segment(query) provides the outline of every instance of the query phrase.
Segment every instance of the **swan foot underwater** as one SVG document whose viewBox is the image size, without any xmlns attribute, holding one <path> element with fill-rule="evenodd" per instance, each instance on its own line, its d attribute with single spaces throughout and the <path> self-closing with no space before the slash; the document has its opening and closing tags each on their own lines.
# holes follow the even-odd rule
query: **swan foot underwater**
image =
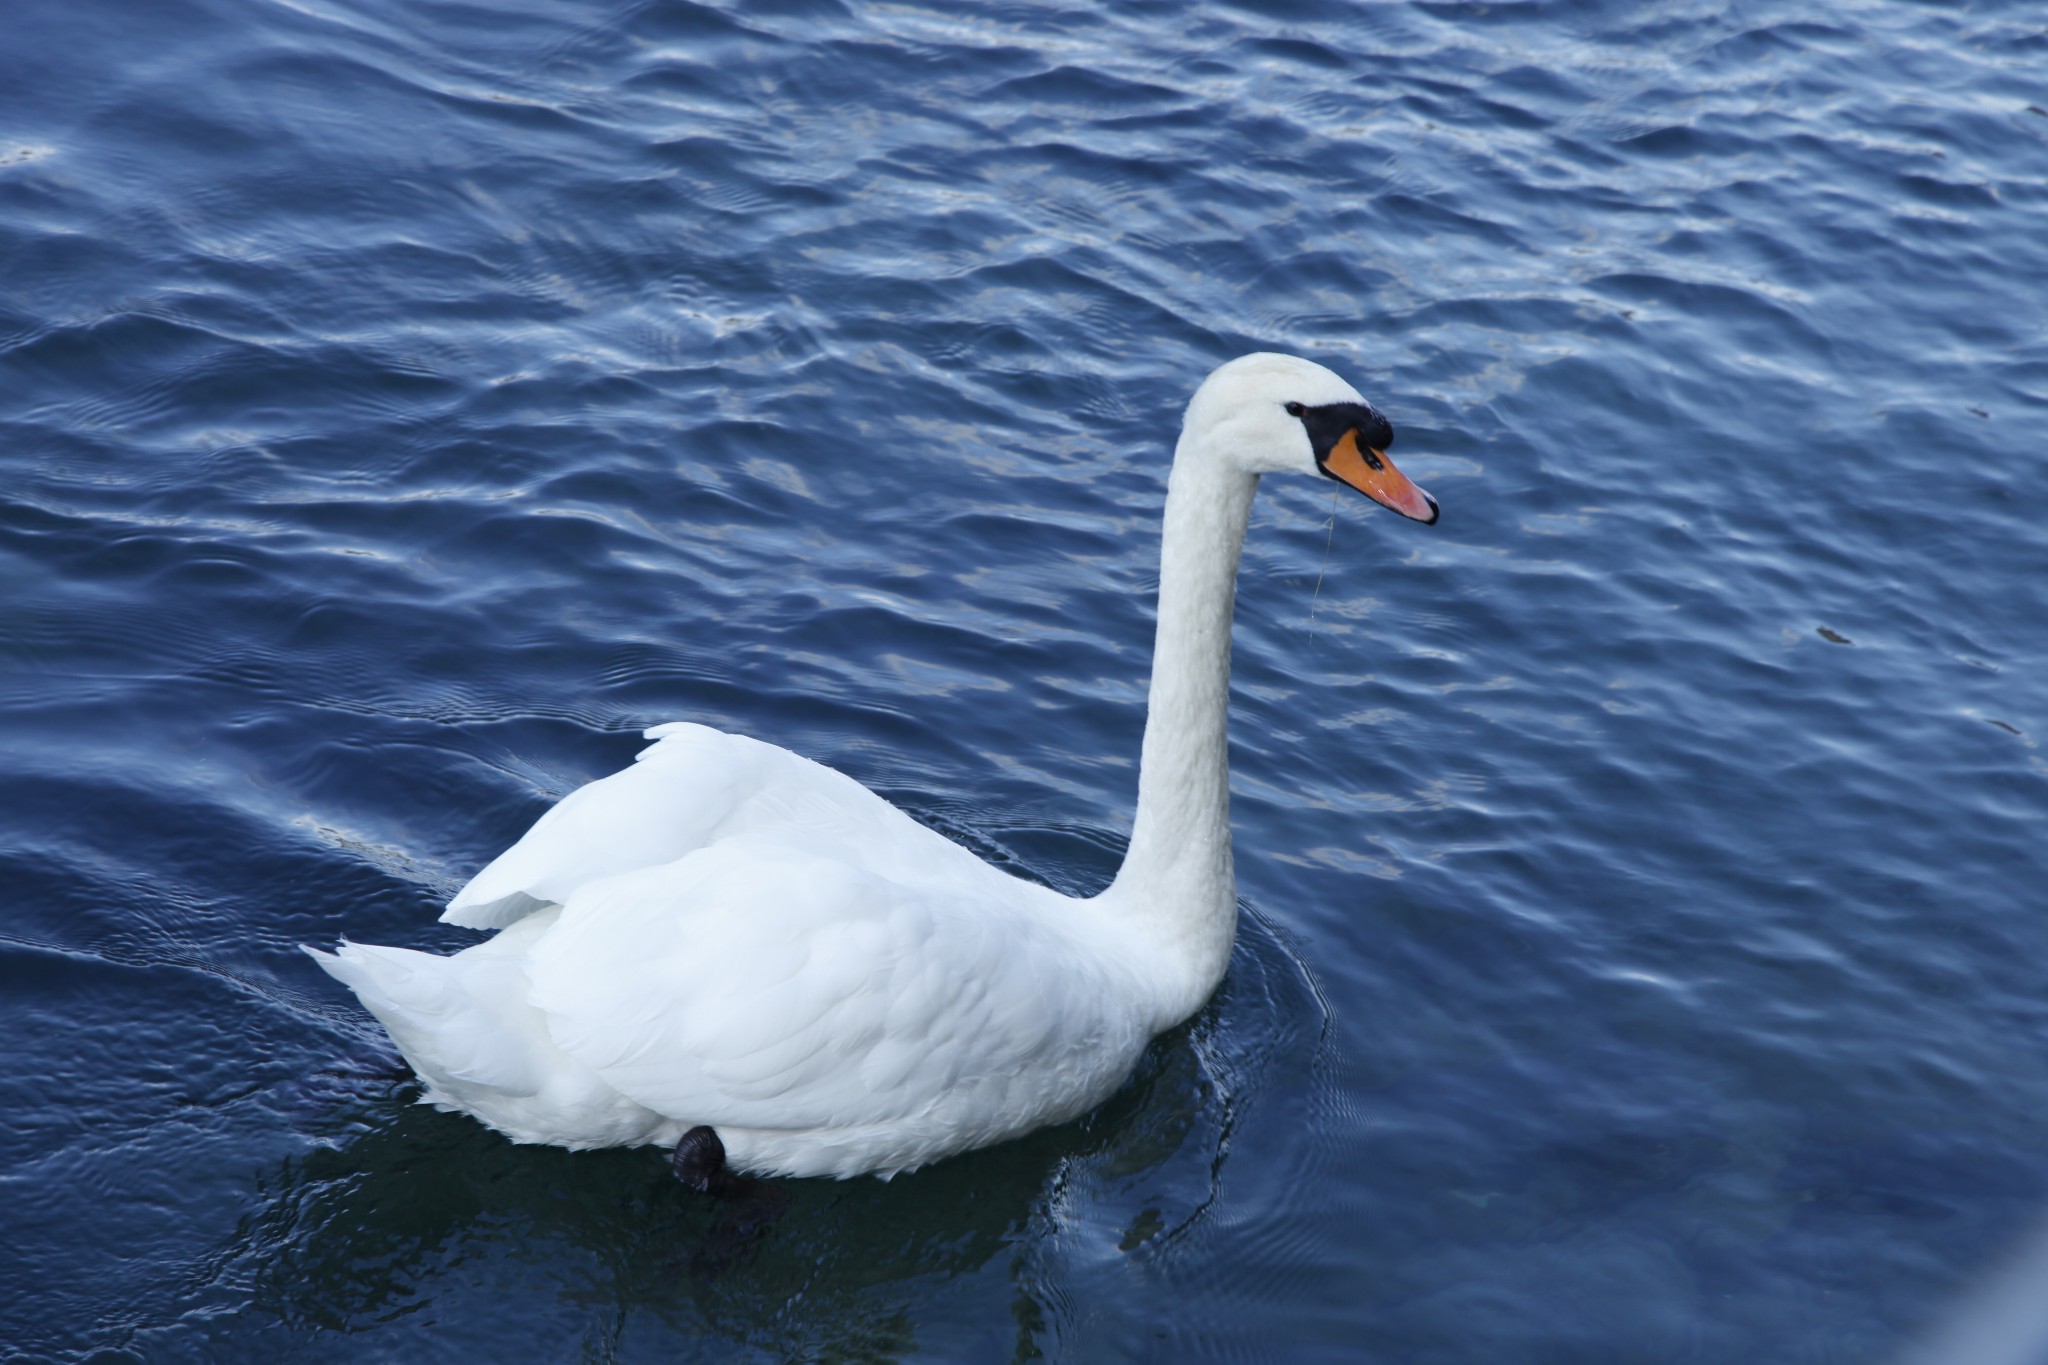
<svg viewBox="0 0 2048 1365">
<path fill-rule="evenodd" d="M 1435 523 L 1438 505 L 1391 464 L 1389 422 L 1339 375 L 1304 359 L 1260 352 L 1221 365 L 1192 395 L 1173 457 L 1164 512 L 1156 634 L 1133 829 L 1119 875 L 1096 897 L 1072 898 L 994 868 L 837 771 L 763 742 L 687 722 L 655 726 L 634 765 L 570 793 L 455 896 L 440 919 L 496 935 L 451 956 L 342 941 L 334 953 L 306 949 L 378 1019 L 426 1087 L 421 1101 L 470 1115 L 515 1141 L 573 1148 L 667 1145 L 678 1178 L 706 1195 L 758 1184 L 740 1176 L 888 1176 L 1081 1116 L 1121 1087 L 1151 1039 L 1195 1014 L 1224 978 L 1236 930 L 1226 733 L 1234 582 L 1257 483 L 1268 472 L 1329 476 L 1413 521 Z"/>
<path fill-rule="evenodd" d="M 786 1212 L 790 1202 L 787 1192 L 766 1181 L 739 1176 L 730 1169 L 723 1146 L 712 1127 L 701 1125 L 686 1132 L 671 1155 L 671 1171 L 688 1190 L 721 1200 L 726 1218 L 714 1228 L 715 1253 L 700 1253 L 697 1270 L 712 1270 L 739 1253 Z"/>
</svg>

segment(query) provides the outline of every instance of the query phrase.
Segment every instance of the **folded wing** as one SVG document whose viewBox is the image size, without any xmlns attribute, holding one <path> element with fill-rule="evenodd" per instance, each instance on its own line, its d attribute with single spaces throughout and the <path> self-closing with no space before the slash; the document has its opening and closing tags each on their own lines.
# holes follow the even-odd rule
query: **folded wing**
<svg viewBox="0 0 2048 1365">
<path fill-rule="evenodd" d="M 973 856 L 921 826 L 849 777 L 778 747 L 697 724 L 678 722 L 651 728 L 644 733 L 654 741 L 625 769 L 573 791 L 545 813 L 525 835 L 476 875 L 450 902 L 441 920 L 473 928 L 502 928 L 547 905 L 565 903 L 577 888 L 610 876 L 667 864 L 717 841 L 767 830 L 800 830 L 803 847 L 840 849 L 876 868 L 919 867 Z"/>
<path fill-rule="evenodd" d="M 950 895 L 946 887 L 893 882 L 835 858 L 739 836 L 667 864 L 609 878 L 573 893 L 560 918 L 528 954 L 530 994 L 557 1045 L 638 1104 L 685 1122 L 773 1129 L 841 1129 L 880 1124 L 1001 1125 L 1043 1103 L 1043 1093 L 1107 1064 L 1119 1079 L 1128 1048 L 1135 1025 L 1113 1015 L 1099 970 L 1059 929 L 1057 918 L 991 915 L 986 905 Z M 1018 882 L 1020 895 L 1053 894 Z"/>
</svg>

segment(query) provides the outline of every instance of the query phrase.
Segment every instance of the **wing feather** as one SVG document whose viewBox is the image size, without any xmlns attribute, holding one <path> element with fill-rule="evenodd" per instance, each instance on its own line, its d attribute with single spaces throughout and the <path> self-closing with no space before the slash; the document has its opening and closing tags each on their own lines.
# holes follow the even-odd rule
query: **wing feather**
<svg viewBox="0 0 2048 1365">
<path fill-rule="evenodd" d="M 794 846 L 816 850 L 837 849 L 883 872 L 950 863 L 973 855 L 923 827 L 846 775 L 773 745 L 685 721 L 645 730 L 653 741 L 629 767 L 580 787 L 547 811 L 526 834 L 479 872 L 450 902 L 441 920 L 474 928 L 501 928 L 546 905 L 565 903 L 578 888 L 621 873 L 664 865 L 721 840 L 781 830 Z"/>
<path fill-rule="evenodd" d="M 1099 1037 L 1107 1025 L 1085 1001 L 1105 993 L 1074 988 L 1087 969 L 1064 935 L 1030 917 L 1000 916 L 941 887 L 903 885 L 829 856 L 737 838 L 697 850 L 672 863 L 611 877 L 579 889 L 529 956 L 530 1001 L 544 1014 L 554 1042 L 635 1102 L 681 1121 L 776 1129 L 828 1128 L 901 1121 L 925 1113 L 964 1086 L 999 1092 L 1033 1061 Z"/>
</svg>

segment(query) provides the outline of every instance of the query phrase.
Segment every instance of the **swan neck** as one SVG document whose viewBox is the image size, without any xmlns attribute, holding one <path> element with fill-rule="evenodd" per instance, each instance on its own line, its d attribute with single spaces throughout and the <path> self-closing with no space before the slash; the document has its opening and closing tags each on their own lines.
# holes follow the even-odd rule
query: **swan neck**
<svg viewBox="0 0 2048 1365">
<path fill-rule="evenodd" d="M 1174 969 L 1162 1006 L 1163 1024 L 1177 1022 L 1199 1008 L 1222 980 L 1235 933 L 1236 901 L 1230 837 L 1227 733 L 1231 632 L 1236 576 L 1258 477 L 1184 435 L 1170 475 L 1163 528 L 1156 636 L 1133 833 L 1124 865 L 1107 895 L 1121 902 L 1126 915 L 1150 926 L 1165 940 Z"/>
</svg>

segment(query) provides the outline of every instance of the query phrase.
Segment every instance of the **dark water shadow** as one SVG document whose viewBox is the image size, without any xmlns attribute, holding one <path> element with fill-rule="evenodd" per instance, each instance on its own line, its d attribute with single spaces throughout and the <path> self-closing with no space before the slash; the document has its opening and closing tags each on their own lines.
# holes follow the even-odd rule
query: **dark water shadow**
<svg viewBox="0 0 2048 1365">
<path fill-rule="evenodd" d="M 412 1103 L 418 1087 L 394 1062 L 348 1063 L 305 1081 L 309 1135 L 323 1144 L 259 1174 L 254 1203 L 205 1268 L 191 1298 L 243 1304 L 233 1328 L 206 1331 L 208 1352 L 255 1345 L 296 1358 L 399 1358 L 430 1337 L 443 1355 L 456 1340 L 529 1358 L 721 1358 L 893 1360 L 943 1347 L 976 1358 L 1034 1359 L 1065 1330 L 1063 1281 L 1096 1257 L 1142 1256 L 1195 1239 L 1220 1187 L 1234 1125 L 1279 1053 L 1315 1054 L 1326 1016 L 1299 959 L 1262 924 L 1248 918 L 1229 980 L 1208 1009 L 1149 1048 L 1130 1084 L 1087 1118 L 893 1179 L 772 1181 L 772 1199 L 737 1206 L 685 1190 L 657 1148 L 580 1153 L 512 1144 L 469 1119 Z"/>
</svg>

